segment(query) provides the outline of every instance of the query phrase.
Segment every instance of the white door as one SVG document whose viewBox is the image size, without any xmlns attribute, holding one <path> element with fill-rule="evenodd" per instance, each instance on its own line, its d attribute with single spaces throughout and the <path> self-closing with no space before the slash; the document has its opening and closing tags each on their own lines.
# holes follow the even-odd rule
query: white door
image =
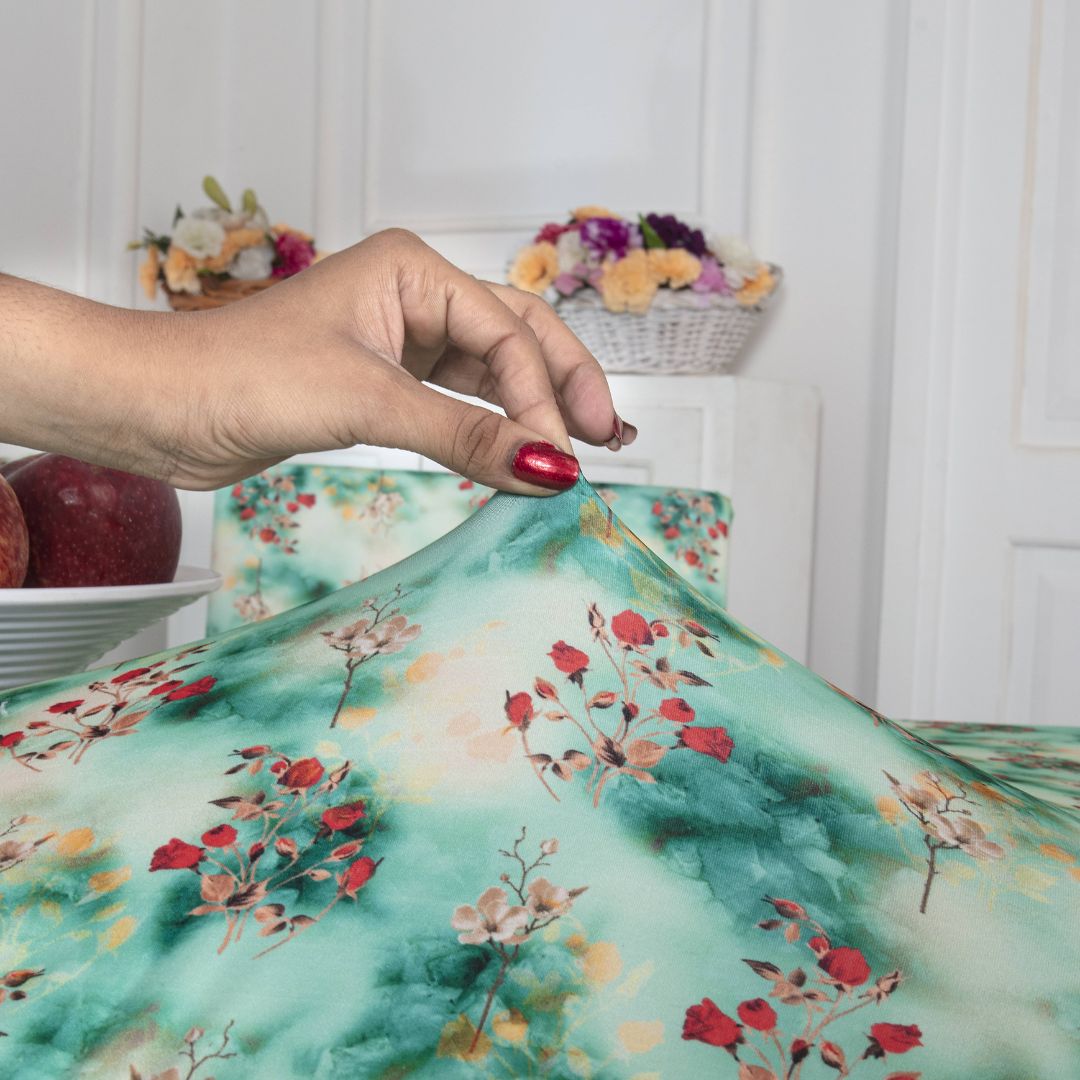
<svg viewBox="0 0 1080 1080">
<path fill-rule="evenodd" d="M 912 15 L 903 171 L 894 390 L 878 705 L 892 715 L 976 722 L 1080 724 L 1080 5 L 1064 0 L 916 3 Z"/>
</svg>

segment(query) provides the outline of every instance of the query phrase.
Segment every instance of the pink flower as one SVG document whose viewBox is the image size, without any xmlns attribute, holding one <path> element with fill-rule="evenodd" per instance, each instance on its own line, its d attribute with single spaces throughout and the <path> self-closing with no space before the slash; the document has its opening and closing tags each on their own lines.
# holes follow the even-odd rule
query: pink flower
<svg viewBox="0 0 1080 1080">
<path fill-rule="evenodd" d="M 692 290 L 699 293 L 714 293 L 724 295 L 732 295 L 733 291 L 727 280 L 721 267 L 714 257 L 707 255 L 701 258 L 701 270 L 699 276 L 691 285 Z"/>
<path fill-rule="evenodd" d="M 314 261 L 315 249 L 311 242 L 294 233 L 286 233 L 275 239 L 276 255 L 271 275 L 276 278 L 289 277 L 307 268 Z"/>
<path fill-rule="evenodd" d="M 533 243 L 536 244 L 545 242 L 554 244 L 561 235 L 565 233 L 579 228 L 578 223 L 568 224 L 561 224 L 548 222 L 539 231 L 534 238 Z"/>
</svg>

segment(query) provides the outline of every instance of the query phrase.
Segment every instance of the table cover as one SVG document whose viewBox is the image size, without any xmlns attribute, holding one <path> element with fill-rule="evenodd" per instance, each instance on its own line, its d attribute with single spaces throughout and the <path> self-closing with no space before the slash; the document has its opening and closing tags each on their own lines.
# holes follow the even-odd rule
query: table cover
<svg viewBox="0 0 1080 1080">
<path fill-rule="evenodd" d="M 447 537 L 357 586 L 181 650 L 0 695 L 0 1075 L 10 1077 L 198 1078 L 655 1078 L 1013 1080 L 1080 1076 L 1080 816 L 996 776 L 862 705 L 775 650 L 679 578 L 621 524 L 585 482 L 550 500 L 498 495 Z"/>
</svg>

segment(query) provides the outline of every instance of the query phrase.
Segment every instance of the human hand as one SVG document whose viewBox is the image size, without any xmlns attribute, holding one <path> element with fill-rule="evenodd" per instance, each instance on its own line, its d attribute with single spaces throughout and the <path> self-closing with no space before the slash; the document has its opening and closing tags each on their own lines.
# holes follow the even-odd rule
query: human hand
<svg viewBox="0 0 1080 1080">
<path fill-rule="evenodd" d="M 415 450 L 480 483 L 526 494 L 546 494 L 572 485 L 579 473 L 568 436 L 616 449 L 636 437 L 636 429 L 618 420 L 601 366 L 543 300 L 510 287 L 480 282 L 459 270 L 409 232 L 388 229 L 247 300 L 212 312 L 172 317 L 191 321 L 196 348 L 179 369 L 181 410 L 174 419 L 172 483 L 201 489 L 222 486 L 295 453 L 367 444 Z M 481 398 L 505 410 L 506 417 L 441 393 L 425 383 Z"/>
</svg>

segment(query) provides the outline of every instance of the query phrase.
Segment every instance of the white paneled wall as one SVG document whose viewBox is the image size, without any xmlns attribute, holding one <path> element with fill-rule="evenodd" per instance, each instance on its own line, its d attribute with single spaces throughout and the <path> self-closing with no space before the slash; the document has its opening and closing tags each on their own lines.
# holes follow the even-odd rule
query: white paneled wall
<svg viewBox="0 0 1080 1080">
<path fill-rule="evenodd" d="M 231 192 L 253 184 L 275 217 L 314 229 L 321 247 L 332 250 L 389 223 L 412 227 L 452 259 L 479 275 L 501 275 L 508 255 L 538 221 L 582 202 L 604 202 L 626 211 L 661 209 L 695 216 L 717 231 L 748 232 L 757 249 L 787 269 L 784 296 L 740 371 L 823 388 L 824 412 L 810 660 L 822 673 L 864 696 L 873 697 L 879 599 L 895 249 L 896 164 L 904 90 L 908 4 L 902 0 L 595 0 L 524 5 L 487 0 L 243 0 L 155 3 L 148 0 L 0 0 L 0 267 L 120 304 L 143 304 L 124 245 L 144 225 L 167 228 L 177 200 L 197 204 L 202 174 L 212 171 Z"/>
</svg>

